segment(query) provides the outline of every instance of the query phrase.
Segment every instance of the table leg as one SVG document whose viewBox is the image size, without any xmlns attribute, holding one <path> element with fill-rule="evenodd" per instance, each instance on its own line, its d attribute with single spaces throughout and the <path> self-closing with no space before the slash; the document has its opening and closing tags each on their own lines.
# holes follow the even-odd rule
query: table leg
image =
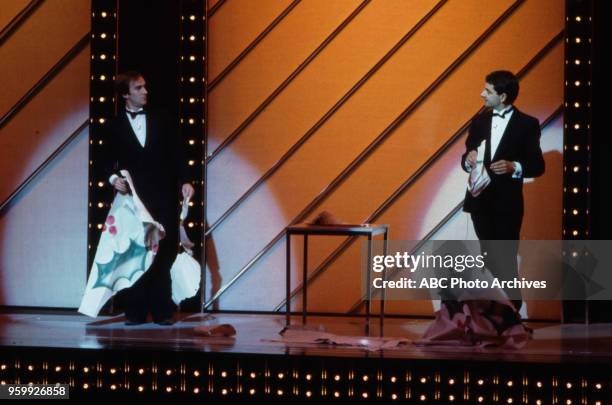
<svg viewBox="0 0 612 405">
<path fill-rule="evenodd" d="M 367 285 L 366 306 L 366 321 L 365 332 L 368 337 L 370 334 L 370 324 L 371 302 L 371 283 L 372 261 L 372 236 L 370 233 L 368 236 L 368 253 L 367 262 L 368 260 L 366 281 Z"/>
<path fill-rule="evenodd" d="M 303 284 L 302 291 L 303 295 L 302 312 L 302 324 L 306 326 L 307 306 L 307 285 L 308 251 L 308 235 L 306 234 L 304 235 L 303 258 Z"/>
<path fill-rule="evenodd" d="M 385 294 L 386 290 L 384 287 L 381 292 L 380 313 L 380 337 L 384 336 L 384 325 L 385 303 Z M 388 251 L 388 231 L 384 231 L 383 249 L 383 253 L 386 258 Z M 386 271 L 387 273 L 386 266 L 383 270 L 383 281 L 386 281 Z"/>
<path fill-rule="evenodd" d="M 291 259 L 291 249 L 290 245 L 291 235 L 287 232 L 286 239 L 286 326 L 290 326 L 290 283 L 291 271 L 290 267 Z"/>
</svg>

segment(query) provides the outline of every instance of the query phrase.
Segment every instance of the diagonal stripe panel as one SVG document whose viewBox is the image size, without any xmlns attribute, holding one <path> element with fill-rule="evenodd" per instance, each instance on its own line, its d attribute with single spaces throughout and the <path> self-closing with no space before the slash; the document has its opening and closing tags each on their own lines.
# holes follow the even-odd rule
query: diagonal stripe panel
<svg viewBox="0 0 612 405">
<path fill-rule="evenodd" d="M 2 7 L 0 7 L 0 32 L 4 29 L 7 24 L 29 4 L 31 0 L 6 0 L 2 2 Z"/>
<path fill-rule="evenodd" d="M 0 49 L 0 77 L 3 78 L 2 84 L 3 94 L 0 98 L 0 115 L 2 115 L 11 107 L 67 52 L 89 31 L 89 2 L 78 0 L 67 0 L 63 1 L 44 1 L 7 41 Z"/>
</svg>

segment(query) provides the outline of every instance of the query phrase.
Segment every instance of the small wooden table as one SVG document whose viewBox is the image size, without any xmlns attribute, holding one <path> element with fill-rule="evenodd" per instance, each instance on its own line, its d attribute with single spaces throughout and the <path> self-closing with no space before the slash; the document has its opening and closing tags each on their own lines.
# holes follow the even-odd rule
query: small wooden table
<svg viewBox="0 0 612 405">
<path fill-rule="evenodd" d="M 387 255 L 388 224 L 383 224 L 379 225 L 373 224 L 343 225 L 314 225 L 300 224 L 298 225 L 290 226 L 286 228 L 286 324 L 290 325 L 290 301 L 291 289 L 290 285 L 291 271 L 291 248 L 290 243 L 292 235 L 303 235 L 304 239 L 303 256 L 303 284 L 302 323 L 306 324 L 307 308 L 307 285 L 308 235 L 364 236 L 368 236 L 368 265 L 367 276 L 366 319 L 365 331 L 369 336 L 370 327 L 369 329 L 371 306 L 371 285 L 372 257 L 372 240 L 374 236 L 384 234 L 384 254 Z M 380 313 L 380 336 L 383 336 L 384 310 L 384 290 L 381 298 Z"/>
</svg>

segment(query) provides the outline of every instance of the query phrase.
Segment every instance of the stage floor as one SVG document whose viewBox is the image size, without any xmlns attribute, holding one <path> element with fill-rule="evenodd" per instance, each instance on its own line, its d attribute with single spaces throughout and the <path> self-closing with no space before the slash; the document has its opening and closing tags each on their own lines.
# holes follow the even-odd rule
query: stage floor
<svg viewBox="0 0 612 405">
<path fill-rule="evenodd" d="M 484 349 L 471 347 L 419 346 L 409 343 L 396 348 L 372 351 L 357 347 L 349 347 L 310 343 L 288 344 L 281 342 L 279 333 L 284 327 L 284 315 L 198 314 L 183 315 L 177 323 L 171 326 L 160 326 L 152 323 L 135 326 L 125 326 L 123 317 L 101 317 L 95 320 L 76 314 L 42 314 L 2 313 L 0 317 L 0 345 L 6 347 L 35 347 L 81 349 L 132 349 L 234 353 L 277 355 L 393 358 L 496 361 L 547 363 L 586 362 L 612 363 L 612 324 L 570 324 L 532 323 L 528 325 L 534 329 L 533 339 L 523 348 L 519 350 L 493 348 Z M 364 336 L 364 318 L 312 316 L 308 318 L 308 328 L 345 336 Z M 419 338 L 430 323 L 431 319 L 411 319 L 385 318 L 385 338 L 403 338 L 412 341 Z M 238 331 L 234 337 L 204 337 L 193 332 L 195 326 L 229 323 Z M 375 317 L 372 321 L 372 337 L 378 336 L 377 321 Z M 291 320 L 299 326 L 301 318 L 296 316 Z"/>
</svg>

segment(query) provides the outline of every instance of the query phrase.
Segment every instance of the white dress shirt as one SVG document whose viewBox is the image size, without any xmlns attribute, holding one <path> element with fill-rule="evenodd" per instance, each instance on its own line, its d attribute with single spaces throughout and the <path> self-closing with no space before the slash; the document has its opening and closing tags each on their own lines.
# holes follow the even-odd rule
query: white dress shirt
<svg viewBox="0 0 612 405">
<path fill-rule="evenodd" d="M 132 118 L 128 111 L 135 112 L 139 112 L 143 110 L 143 107 L 135 111 L 132 111 L 126 108 L 125 113 L 132 128 L 140 145 L 144 148 L 146 141 L 147 132 L 146 131 L 146 114 L 139 114 L 134 118 Z M 116 174 L 112 174 L 109 179 L 111 186 L 115 180 L 118 176 Z"/>
</svg>

